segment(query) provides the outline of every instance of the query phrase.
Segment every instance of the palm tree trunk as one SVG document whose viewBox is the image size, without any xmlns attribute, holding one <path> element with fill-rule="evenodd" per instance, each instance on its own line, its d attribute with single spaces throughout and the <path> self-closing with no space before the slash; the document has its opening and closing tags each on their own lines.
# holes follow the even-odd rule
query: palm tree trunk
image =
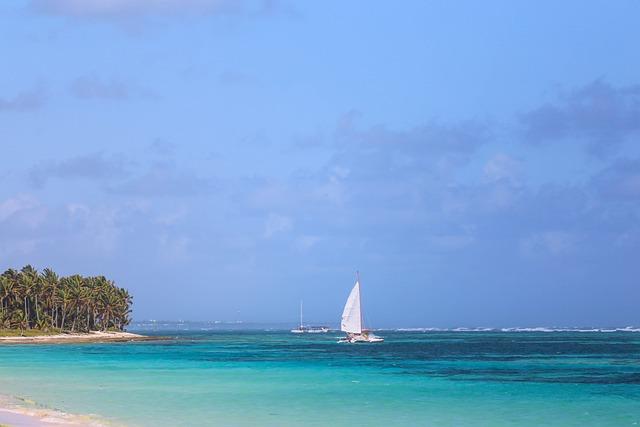
<svg viewBox="0 0 640 427">
<path fill-rule="evenodd" d="M 75 330 L 76 321 L 78 320 L 79 314 L 79 308 L 76 304 L 76 314 L 74 318 L 71 331 L 74 332 Z"/>
<path fill-rule="evenodd" d="M 63 304 L 62 321 L 61 326 L 60 326 L 63 331 L 64 329 L 64 327 L 66 315 L 66 304 Z"/>
<path fill-rule="evenodd" d="M 40 321 L 39 317 L 38 302 L 38 297 L 36 293 L 35 299 L 35 303 L 36 317 L 37 323 L 38 325 Z"/>
<path fill-rule="evenodd" d="M 25 295 L 24 300 L 24 312 L 26 319 L 27 324 L 27 328 L 29 328 L 30 327 L 29 322 L 29 316 L 28 303 L 28 299 Z"/>
</svg>

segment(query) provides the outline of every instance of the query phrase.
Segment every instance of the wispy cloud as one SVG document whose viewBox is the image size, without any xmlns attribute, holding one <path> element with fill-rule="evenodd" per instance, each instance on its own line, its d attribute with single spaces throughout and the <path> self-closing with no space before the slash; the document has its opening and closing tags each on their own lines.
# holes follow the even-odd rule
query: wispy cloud
<svg viewBox="0 0 640 427">
<path fill-rule="evenodd" d="M 536 108 L 522 115 L 521 121 L 526 139 L 533 143 L 548 143 L 560 140 L 577 140 L 586 142 L 591 152 L 598 155 L 606 154 L 633 135 L 637 136 L 640 131 L 640 85 L 635 85 L 615 87 L 603 80 L 597 80 L 587 85 L 558 96 L 555 101 Z"/>
<path fill-rule="evenodd" d="M 104 79 L 94 76 L 89 75 L 79 77 L 72 82 L 70 86 L 70 91 L 73 96 L 82 99 L 96 99 L 119 100 L 123 100 L 135 97 L 150 97 L 154 95 L 149 90 L 133 86 L 117 79 Z"/>
<path fill-rule="evenodd" d="M 126 156 L 101 153 L 90 154 L 59 160 L 51 160 L 38 163 L 29 170 L 28 177 L 32 184 L 37 188 L 41 188 L 53 180 L 76 181 L 86 181 L 96 183 L 96 190 L 112 194 L 149 198 L 154 197 L 189 197 L 211 193 L 216 188 L 213 178 L 201 176 L 189 169 L 182 169 L 173 162 L 173 151 L 161 150 L 163 156 L 157 156 L 163 160 L 148 162 L 140 162 Z M 151 145 L 151 150 L 157 149 L 157 145 Z M 161 144 L 161 148 L 167 148 Z"/>
<path fill-rule="evenodd" d="M 503 153 L 498 153 L 486 162 L 483 171 L 485 180 L 490 181 L 500 181 L 504 180 L 514 182 L 518 182 L 522 173 L 522 166 L 520 162 L 512 157 Z"/>
<path fill-rule="evenodd" d="M 72 180 L 77 179 L 104 181 L 112 179 L 121 179 L 126 176 L 127 170 L 126 166 L 127 162 L 125 158 L 120 156 L 108 156 L 102 153 L 83 155 L 57 161 L 51 161 L 39 163 L 30 170 L 29 175 L 31 182 L 38 187 L 44 186 L 49 180 L 54 179 Z"/>
<path fill-rule="evenodd" d="M 127 99 L 130 95 L 130 89 L 120 81 L 113 80 L 111 81 L 103 81 L 94 77 L 86 76 L 75 79 L 71 85 L 70 90 L 73 95 L 79 98 L 83 98 L 87 99 L 92 98 L 117 99 Z"/>
<path fill-rule="evenodd" d="M 255 76 L 241 71 L 233 70 L 226 70 L 218 75 L 218 83 L 223 86 L 230 87 L 240 87 L 255 86 L 259 84 L 259 79 Z"/>
<path fill-rule="evenodd" d="M 268 239 L 273 237 L 278 234 L 287 232 L 291 230 L 293 226 L 293 222 L 291 218 L 287 216 L 271 213 L 266 220 L 264 230 L 263 237 Z"/>
<path fill-rule="evenodd" d="M 627 201 L 636 203 L 640 202 L 640 159 L 620 159 L 607 167 L 593 178 L 593 184 L 600 194 L 609 199 L 623 201 Z"/>
<path fill-rule="evenodd" d="M 280 12 L 291 16 L 295 11 L 289 5 L 277 0 L 133 0 L 31 0 L 31 8 L 41 13 L 79 19 L 109 21 L 120 23 L 144 20 L 148 18 L 171 17 L 226 15 L 270 15 Z"/>
<path fill-rule="evenodd" d="M 38 86 L 32 89 L 23 91 L 13 96 L 0 97 L 0 112 L 20 112 L 36 110 L 41 108 L 44 104 L 46 96 L 44 86 Z"/>
<path fill-rule="evenodd" d="M 176 149 L 177 148 L 175 144 L 171 142 L 165 140 L 161 138 L 156 138 L 149 146 L 148 148 L 150 152 L 156 155 L 167 157 L 171 157 L 175 155 Z"/>
<path fill-rule="evenodd" d="M 541 254 L 545 254 L 555 256 L 559 256 L 567 254 L 574 250 L 577 242 L 577 237 L 567 231 L 546 231 L 535 233 L 525 238 L 521 242 L 521 249 L 525 255 L 530 256 Z"/>
<path fill-rule="evenodd" d="M 34 0 L 32 6 L 42 12 L 76 17 L 101 18 L 115 18 L 154 15 L 200 13 L 219 13 L 236 9 L 235 2 L 226 0 L 101 0 Z"/>
<path fill-rule="evenodd" d="M 39 201 L 35 197 L 28 195 L 17 195 L 19 196 L 12 197 L 0 202 L 0 222 L 8 221 L 12 219 L 30 226 L 33 227 L 40 223 L 44 214 L 43 207 Z"/>
<path fill-rule="evenodd" d="M 140 175 L 137 175 L 119 183 L 110 185 L 107 190 L 114 194 L 128 195 L 144 197 L 187 197 L 208 194 L 215 190 L 215 186 L 213 180 L 207 177 L 202 177 L 188 170 L 181 170 L 171 163 L 167 162 L 158 162 L 150 166 L 148 171 Z"/>
<path fill-rule="evenodd" d="M 164 262 L 169 262 L 173 263 L 186 260 L 188 257 L 189 246 L 191 242 L 189 238 L 183 235 L 176 236 L 172 236 L 164 232 L 157 237 L 157 249 Z"/>
<path fill-rule="evenodd" d="M 71 239 L 83 242 L 83 246 L 86 248 L 90 247 L 94 250 L 103 253 L 111 253 L 116 249 L 124 228 L 120 222 L 127 214 L 122 208 L 98 206 L 93 206 L 77 203 L 71 203 L 66 206 L 66 210 L 64 218 L 68 228 L 74 231 Z"/>
</svg>

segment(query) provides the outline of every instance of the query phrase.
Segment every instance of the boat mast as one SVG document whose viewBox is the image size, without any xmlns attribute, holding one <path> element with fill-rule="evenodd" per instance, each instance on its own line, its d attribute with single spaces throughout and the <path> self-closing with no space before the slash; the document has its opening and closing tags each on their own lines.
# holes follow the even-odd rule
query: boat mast
<svg viewBox="0 0 640 427">
<path fill-rule="evenodd" d="M 300 322 L 299 324 L 301 330 L 303 327 L 303 302 L 304 301 L 300 300 Z"/>
<path fill-rule="evenodd" d="M 360 311 L 360 324 L 361 334 L 364 329 L 364 325 L 362 312 L 361 293 L 361 286 L 359 273 L 358 269 L 356 273 L 357 275 L 357 281 L 359 290 L 358 294 Z"/>
</svg>

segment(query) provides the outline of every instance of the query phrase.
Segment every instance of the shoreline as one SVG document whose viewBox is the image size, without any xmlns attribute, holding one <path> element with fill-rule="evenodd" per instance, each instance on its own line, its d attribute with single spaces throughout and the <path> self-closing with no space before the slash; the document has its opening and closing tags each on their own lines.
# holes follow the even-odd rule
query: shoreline
<svg viewBox="0 0 640 427">
<path fill-rule="evenodd" d="M 0 426 L 19 427 L 40 427 L 63 426 L 94 427 L 104 427 L 108 425 L 91 415 L 81 415 L 71 414 L 58 410 L 39 405 L 35 402 L 29 400 L 7 395 L 0 394 Z"/>
<path fill-rule="evenodd" d="M 138 341 L 148 341 L 162 339 L 158 337 L 153 337 L 126 332 L 111 332 L 94 331 L 87 333 L 72 333 L 48 335 L 30 336 L 0 336 L 0 344 L 50 344 L 73 343 L 125 342 Z"/>
</svg>

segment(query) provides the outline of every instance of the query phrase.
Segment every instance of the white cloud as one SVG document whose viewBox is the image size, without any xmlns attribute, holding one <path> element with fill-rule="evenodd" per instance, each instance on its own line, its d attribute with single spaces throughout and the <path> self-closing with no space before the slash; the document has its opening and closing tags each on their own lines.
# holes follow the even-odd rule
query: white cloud
<svg viewBox="0 0 640 427">
<path fill-rule="evenodd" d="M 156 223 L 166 226 L 171 226 L 176 224 L 186 217 L 188 210 L 185 206 L 181 206 L 176 209 L 168 212 L 166 212 L 161 214 L 156 217 Z"/>
<path fill-rule="evenodd" d="M 46 215 L 46 210 L 37 199 L 29 195 L 20 195 L 6 200 L 0 204 L 0 222 L 11 220 L 15 220 L 20 223 L 24 224 L 31 228 L 37 227 L 44 219 Z"/>
<path fill-rule="evenodd" d="M 285 204 L 295 196 L 289 187 L 283 183 L 276 181 L 261 182 L 247 182 L 250 188 L 247 191 L 246 202 L 249 207 L 256 209 L 268 209 L 274 207 L 281 206 Z"/>
<path fill-rule="evenodd" d="M 475 237 L 465 234 L 452 234 L 450 235 L 443 235 L 435 236 L 430 239 L 431 243 L 437 248 L 444 250 L 451 251 L 463 249 L 471 245 L 475 241 Z"/>
<path fill-rule="evenodd" d="M 121 210 L 114 208 L 108 208 L 92 207 L 79 203 L 71 203 L 66 206 L 68 217 L 72 224 L 75 231 L 71 237 L 82 242 L 84 248 L 92 248 L 101 253 L 111 253 L 116 250 L 120 239 L 121 229 L 117 220 L 124 214 Z"/>
<path fill-rule="evenodd" d="M 183 235 L 177 236 L 172 236 L 168 234 L 162 234 L 158 236 L 158 248 L 160 256 L 165 260 L 174 262 L 188 259 L 188 251 L 191 239 Z"/>
<path fill-rule="evenodd" d="M 4 239 L 0 241 L 0 255 L 2 258 L 6 258 L 18 255 L 26 255 L 31 254 L 35 252 L 40 241 L 39 239 L 33 238 L 23 238 L 21 239 L 12 239 L 6 240 Z"/>
<path fill-rule="evenodd" d="M 320 236 L 314 235 L 303 235 L 296 238 L 295 243 L 295 247 L 299 250 L 303 251 L 307 251 L 311 249 L 324 239 Z"/>
<path fill-rule="evenodd" d="M 521 251 L 527 255 L 534 255 L 541 252 L 555 256 L 566 254 L 574 250 L 577 242 L 577 239 L 575 235 L 571 233 L 563 231 L 545 231 L 543 232 L 535 233 L 526 238 L 521 241 Z"/>
<path fill-rule="evenodd" d="M 4 202 L 0 203 L 0 221 L 6 220 L 7 218 L 20 211 L 26 209 L 28 209 L 37 205 L 37 202 L 33 198 L 26 196 L 18 196 L 18 197 L 5 200 Z"/>
<path fill-rule="evenodd" d="M 514 182 L 518 182 L 521 172 L 521 164 L 513 158 L 503 153 L 499 153 L 487 161 L 483 169 L 484 176 L 485 180 L 490 182 L 504 180 L 509 180 Z"/>
<path fill-rule="evenodd" d="M 346 192 L 346 188 L 343 182 L 350 175 L 350 170 L 347 168 L 339 166 L 334 166 L 329 173 L 325 181 L 321 183 L 315 188 L 314 195 L 317 198 L 321 200 L 328 200 L 336 204 L 341 204 L 345 201 L 347 196 Z"/>
<path fill-rule="evenodd" d="M 263 237 L 269 239 L 280 233 L 285 233 L 289 231 L 293 228 L 293 220 L 289 217 L 273 213 L 270 213 L 265 223 Z"/>
</svg>

